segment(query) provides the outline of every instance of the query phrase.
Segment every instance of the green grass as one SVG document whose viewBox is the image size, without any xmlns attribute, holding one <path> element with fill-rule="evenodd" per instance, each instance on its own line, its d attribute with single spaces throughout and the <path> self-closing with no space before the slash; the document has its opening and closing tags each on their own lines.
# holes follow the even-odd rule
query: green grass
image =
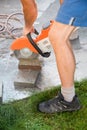
<svg viewBox="0 0 87 130">
<path fill-rule="evenodd" d="M 7 104 L 0 105 L 0 130 L 87 130 L 87 80 L 84 80 L 80 82 L 76 82 L 75 81 L 76 91 L 80 99 L 81 103 L 83 107 L 78 111 L 74 112 L 69 112 L 53 114 L 44 114 L 39 112 L 37 108 L 38 104 L 43 101 L 46 100 L 47 100 L 57 95 L 58 91 L 60 91 L 60 87 L 57 87 L 47 91 L 42 92 L 38 94 L 36 94 L 29 98 L 11 103 Z"/>
</svg>

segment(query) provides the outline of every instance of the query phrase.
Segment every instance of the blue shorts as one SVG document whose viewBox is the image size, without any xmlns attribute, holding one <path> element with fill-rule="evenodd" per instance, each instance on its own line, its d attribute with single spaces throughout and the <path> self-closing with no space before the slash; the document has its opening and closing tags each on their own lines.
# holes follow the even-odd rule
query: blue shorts
<svg viewBox="0 0 87 130">
<path fill-rule="evenodd" d="M 87 27 L 87 0 L 64 0 L 63 4 L 61 5 L 58 11 L 57 18 L 56 16 L 56 21 L 61 23 L 73 25 L 74 26 Z"/>
</svg>

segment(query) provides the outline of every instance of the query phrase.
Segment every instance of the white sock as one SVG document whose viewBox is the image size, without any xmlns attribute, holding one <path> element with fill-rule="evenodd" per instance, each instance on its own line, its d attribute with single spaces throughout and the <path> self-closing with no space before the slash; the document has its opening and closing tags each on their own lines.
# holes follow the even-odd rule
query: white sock
<svg viewBox="0 0 87 130">
<path fill-rule="evenodd" d="M 69 88 L 63 87 L 61 87 L 61 92 L 64 98 L 64 100 L 68 101 L 66 102 L 71 102 L 72 101 L 74 96 L 75 96 L 75 90 L 74 86 L 70 87 L 67 87 Z"/>
</svg>

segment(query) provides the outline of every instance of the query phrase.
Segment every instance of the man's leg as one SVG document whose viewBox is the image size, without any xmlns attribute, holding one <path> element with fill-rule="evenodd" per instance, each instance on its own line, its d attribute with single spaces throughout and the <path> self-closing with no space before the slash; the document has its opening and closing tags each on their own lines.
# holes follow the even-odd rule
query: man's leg
<svg viewBox="0 0 87 130">
<path fill-rule="evenodd" d="M 53 46 L 56 58 L 57 65 L 61 81 L 61 92 L 66 100 L 66 101 L 70 101 L 68 102 L 72 101 L 73 97 L 75 96 L 74 81 L 75 64 L 75 58 L 72 50 L 71 45 L 69 41 L 69 38 L 72 32 L 75 28 L 75 27 L 68 25 L 63 24 L 55 22 L 50 32 L 49 37 L 51 41 L 52 45 Z M 51 34 L 55 34 L 54 36 Z"/>
<path fill-rule="evenodd" d="M 65 87 L 69 87 L 73 86 L 74 82 L 74 78 L 75 64 L 75 60 L 71 46 L 69 40 L 69 38 L 72 32 L 75 28 L 75 27 L 68 25 L 63 24 L 56 22 L 55 22 L 52 27 L 49 33 L 49 38 L 51 42 L 55 53 L 57 65 L 61 81 L 61 85 Z"/>
<path fill-rule="evenodd" d="M 58 70 L 60 76 L 61 84 L 61 92 L 62 94 L 57 98 L 52 99 L 48 101 L 44 102 L 39 105 L 39 110 L 42 112 L 52 113 L 56 112 L 67 111 L 78 110 L 80 107 L 80 105 L 77 97 L 75 97 L 74 80 L 75 64 L 75 60 L 74 56 L 69 40 L 69 38 L 71 34 L 75 28 L 75 27 L 68 25 L 63 24 L 56 22 L 55 21 L 49 33 L 49 38 L 52 44 L 55 54 Z M 61 103 L 62 100 L 62 105 Z M 64 107 L 65 105 L 65 109 Z"/>
</svg>

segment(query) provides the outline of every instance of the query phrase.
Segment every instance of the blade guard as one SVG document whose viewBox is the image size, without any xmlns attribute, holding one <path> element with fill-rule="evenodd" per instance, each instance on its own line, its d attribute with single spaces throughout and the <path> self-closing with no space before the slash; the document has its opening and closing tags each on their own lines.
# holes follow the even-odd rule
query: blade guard
<svg viewBox="0 0 87 130">
<path fill-rule="evenodd" d="M 12 51 L 13 49 L 13 51 L 16 50 L 20 50 L 24 48 L 29 48 L 32 52 L 37 53 L 39 53 L 37 51 L 32 45 L 29 41 L 27 37 L 22 37 L 20 38 L 19 38 L 14 41 L 13 42 L 10 47 Z"/>
</svg>

